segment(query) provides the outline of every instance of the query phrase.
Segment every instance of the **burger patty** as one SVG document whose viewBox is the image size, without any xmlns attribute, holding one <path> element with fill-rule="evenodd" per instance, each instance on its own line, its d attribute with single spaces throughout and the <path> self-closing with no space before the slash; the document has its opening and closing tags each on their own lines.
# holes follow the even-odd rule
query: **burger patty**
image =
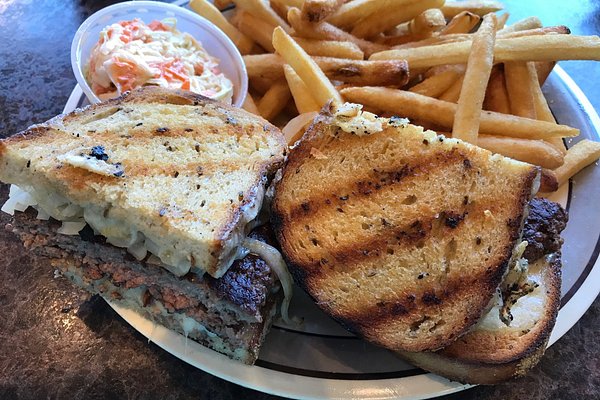
<svg viewBox="0 0 600 400">
<path fill-rule="evenodd" d="M 529 204 L 529 214 L 525 222 L 523 230 L 522 240 L 529 242 L 522 256 L 532 263 L 546 254 L 560 252 L 563 240 L 560 236 L 561 231 L 565 228 L 568 220 L 568 215 L 561 205 L 543 198 L 533 198 Z"/>
<path fill-rule="evenodd" d="M 137 260 L 124 249 L 105 243 L 104 238 L 94 235 L 92 229 L 85 229 L 78 235 L 66 235 L 56 233 L 61 223 L 54 220 L 42 221 L 35 218 L 36 210 L 30 209 L 23 213 L 18 212 L 5 228 L 18 235 L 31 256 L 49 258 L 50 264 L 87 291 L 110 299 L 127 303 L 151 319 L 188 336 L 183 320 L 192 318 L 204 327 L 189 336 L 208 347 L 250 364 L 254 362 L 282 294 L 280 284 L 266 262 L 251 254 L 234 262 L 222 278 L 216 279 L 207 275 L 199 275 L 192 272 L 182 277 L 177 277 L 161 267 L 143 260 Z M 250 234 L 255 239 L 267 241 L 268 233 L 264 227 Z"/>
</svg>

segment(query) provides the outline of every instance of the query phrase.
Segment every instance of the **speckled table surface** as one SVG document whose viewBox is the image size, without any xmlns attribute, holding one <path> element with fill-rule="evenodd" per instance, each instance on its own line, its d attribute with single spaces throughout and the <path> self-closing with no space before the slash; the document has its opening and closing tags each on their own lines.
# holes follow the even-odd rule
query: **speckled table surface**
<svg viewBox="0 0 600 400">
<path fill-rule="evenodd" d="M 113 312 L 102 299 L 88 297 L 64 279 L 55 279 L 49 266 L 32 263 L 19 242 L 8 233 L 0 231 L 0 399 L 72 398 L 81 399 L 157 398 L 272 399 L 276 397 L 250 390 L 219 379 L 190 366 L 150 343 Z M 36 122 L 44 121 L 60 112 L 75 84 L 70 64 L 70 42 L 79 24 L 91 13 L 115 1 L 30 0 L 0 1 L 0 135 L 8 136 Z M 596 334 L 600 329 L 600 301 L 596 300 L 580 321 L 556 344 L 549 349 L 540 364 L 526 378 L 493 387 L 479 387 L 444 398 L 451 399 L 568 399 L 600 399 L 600 342 Z M 597 34 L 600 30 L 600 1 L 567 2 L 555 0 L 522 2 L 505 0 L 513 20 L 532 15 L 540 16 L 545 25 L 566 24 L 577 34 Z M 596 108 L 600 108 L 600 65 L 589 62 L 565 62 L 563 67 L 581 87 Z M 1 227 L 9 220 L 3 214 L 0 218 Z M 2 198 L 6 197 L 6 188 L 2 187 Z"/>
</svg>

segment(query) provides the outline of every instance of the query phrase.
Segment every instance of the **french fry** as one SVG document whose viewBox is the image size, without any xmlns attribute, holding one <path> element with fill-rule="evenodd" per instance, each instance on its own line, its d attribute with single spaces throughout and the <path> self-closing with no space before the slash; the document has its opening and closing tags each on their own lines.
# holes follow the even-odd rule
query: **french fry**
<svg viewBox="0 0 600 400">
<path fill-rule="evenodd" d="M 461 73 L 453 70 L 448 70 L 425 79 L 418 84 L 410 88 L 409 91 L 430 97 L 438 97 L 448 89 L 455 82 L 461 77 Z"/>
<path fill-rule="evenodd" d="M 464 74 L 466 68 L 466 64 L 449 64 L 445 65 L 442 65 L 430 68 L 424 73 L 424 77 L 427 78 L 448 71 L 453 71 L 459 74 Z"/>
<path fill-rule="evenodd" d="M 241 10 L 242 11 L 237 13 L 236 22 L 238 29 L 247 36 L 252 38 L 264 49 L 270 52 L 274 52 L 275 51 L 272 45 L 272 34 L 275 27 L 261 19 L 245 11 Z"/>
<path fill-rule="evenodd" d="M 497 31 L 503 29 L 510 15 L 508 14 L 510 13 L 504 13 L 498 17 L 497 27 Z"/>
<path fill-rule="evenodd" d="M 481 16 L 501 10 L 504 8 L 503 4 L 497 1 L 489 0 L 467 0 L 465 1 L 447 1 L 441 8 L 446 18 L 451 18 L 464 11 L 468 11 Z"/>
<path fill-rule="evenodd" d="M 334 13 L 344 4 L 344 0 L 304 0 L 301 10 L 301 15 L 303 19 L 309 22 L 318 22 L 328 17 Z"/>
<path fill-rule="evenodd" d="M 463 83 L 464 79 L 464 74 L 460 74 L 459 78 L 444 92 L 439 96 L 440 100 L 449 102 L 454 103 L 458 102 Z"/>
<path fill-rule="evenodd" d="M 481 18 L 477 15 L 467 11 L 463 11 L 452 18 L 444 28 L 440 31 L 440 35 L 456 34 L 460 34 L 469 33 L 479 22 Z"/>
<path fill-rule="evenodd" d="M 537 61 L 539 62 L 534 62 L 540 86 L 543 86 L 548 76 L 549 76 L 553 69 L 556 62 L 554 61 Z"/>
<path fill-rule="evenodd" d="M 401 60 L 375 61 L 344 59 L 325 57 L 314 57 L 312 58 L 328 78 L 357 85 L 372 85 L 383 86 L 392 85 L 401 86 L 407 83 L 409 76 L 407 64 Z M 286 62 L 277 54 L 244 55 L 247 72 L 251 81 L 257 78 L 279 79 L 283 78 L 283 66 Z"/>
<path fill-rule="evenodd" d="M 479 119 L 481 112 L 486 90 L 494 60 L 494 48 L 497 20 L 495 14 L 488 14 L 483 19 L 481 26 L 475 34 L 472 42 L 471 53 L 469 57 L 465 73 L 452 128 L 452 136 L 470 143 L 476 144 L 479 130 Z"/>
<path fill-rule="evenodd" d="M 357 45 L 351 42 L 324 40 L 298 38 L 300 37 L 293 37 L 296 42 L 311 56 L 319 56 L 351 59 L 364 60 L 364 53 Z"/>
<path fill-rule="evenodd" d="M 523 117 L 535 119 L 536 115 L 534 104 L 533 89 L 531 86 L 532 80 L 530 75 L 530 71 L 526 62 L 508 62 L 504 64 L 504 70 L 506 85 L 510 106 L 511 114 Z"/>
<path fill-rule="evenodd" d="M 332 99 L 336 102 L 342 102 L 342 97 L 328 79 L 316 63 L 310 57 L 281 27 L 277 27 L 274 31 L 273 36 L 273 45 L 282 58 L 289 64 L 311 90 L 316 101 L 321 105 Z"/>
<path fill-rule="evenodd" d="M 337 12 L 328 19 L 329 22 L 339 27 L 346 28 L 353 25 L 357 21 L 361 19 L 383 10 L 397 9 L 406 7 L 408 5 L 415 2 L 415 0 L 353 0 L 341 6 Z M 411 20 L 410 18 L 405 21 Z"/>
<path fill-rule="evenodd" d="M 343 89 L 341 93 L 347 101 L 358 103 L 386 111 L 409 118 L 430 121 L 447 129 L 452 128 L 457 105 L 452 103 L 401 90 L 381 87 L 352 87 Z M 526 139 L 544 139 L 552 137 L 571 137 L 579 135 L 579 130 L 572 127 L 487 111 L 482 111 L 480 117 L 480 133 L 485 134 L 512 137 L 518 137 Z"/>
<path fill-rule="evenodd" d="M 383 44 L 394 46 L 393 49 L 404 49 L 425 46 L 430 46 L 442 44 L 466 41 L 472 41 L 473 34 L 459 33 L 452 33 L 444 34 L 440 33 L 439 35 L 423 39 L 413 37 L 409 34 L 402 36 L 383 37 L 377 40 Z M 503 35 L 497 34 L 497 39 L 502 39 L 526 36 L 542 35 L 554 33 L 567 34 L 570 32 L 566 26 L 554 26 L 552 27 L 547 27 L 507 33 Z"/>
<path fill-rule="evenodd" d="M 283 78 L 275 80 L 269 78 L 263 77 L 254 77 L 249 80 L 250 87 L 263 96 L 276 82 L 283 82 Z"/>
<path fill-rule="evenodd" d="M 559 187 L 557 178 L 554 171 L 550 170 L 546 168 L 542 168 L 541 172 L 539 194 L 553 192 L 557 191 Z"/>
<path fill-rule="evenodd" d="M 285 63 L 281 57 L 275 54 L 262 54 L 258 55 L 248 55 L 242 56 L 246 65 L 246 69 L 250 80 L 257 78 L 272 79 L 281 79 L 284 77 L 283 72 L 283 66 Z"/>
<path fill-rule="evenodd" d="M 264 119 L 270 120 L 283 110 L 291 97 L 290 91 L 286 82 L 279 82 L 272 85 L 269 89 L 259 101 L 257 107 L 260 114 Z"/>
<path fill-rule="evenodd" d="M 534 63 L 527 63 L 529 71 L 530 84 L 532 91 L 534 106 L 537 119 L 543 121 L 554 123 L 557 123 L 550 109 L 546 99 L 541 89 L 541 88 Z M 554 138 L 545 140 L 563 154 L 566 154 L 566 148 L 562 139 L 558 138 Z"/>
<path fill-rule="evenodd" d="M 247 93 L 245 100 L 242 106 L 243 109 L 256 115 L 260 115 L 260 113 L 250 93 Z"/>
<path fill-rule="evenodd" d="M 459 42 L 464 41 L 472 41 L 472 34 L 448 34 L 446 35 L 439 35 L 428 38 L 406 43 L 405 44 L 403 40 L 400 44 L 395 45 L 393 41 L 394 37 L 385 39 L 384 43 L 394 45 L 393 50 L 394 49 L 405 49 L 424 46 L 430 46 L 442 44 L 447 43 Z"/>
<path fill-rule="evenodd" d="M 387 63 L 379 63 L 362 60 L 348 60 L 325 57 L 315 57 L 315 61 L 330 79 L 358 85 L 403 86 L 408 82 L 409 76 L 409 72 L 407 64 L 401 60 L 394 60 L 398 63 L 393 64 Z"/>
<path fill-rule="evenodd" d="M 401 7 L 395 6 L 381 7 L 379 11 L 364 17 L 355 24 L 351 32 L 354 35 L 360 38 L 369 38 L 386 31 L 404 22 L 409 21 L 416 17 L 424 11 L 431 8 L 439 8 L 444 2 L 444 0 L 421 0 L 416 2 L 412 2 Z M 381 1 L 381 5 L 387 4 L 386 1 Z"/>
<path fill-rule="evenodd" d="M 584 168 L 597 160 L 600 156 L 600 142 L 596 142 L 585 139 L 579 142 L 569 149 L 568 150 L 565 156 L 563 165 L 554 170 L 559 186 L 567 182 L 572 177 Z"/>
<path fill-rule="evenodd" d="M 439 31 L 446 26 L 446 21 L 443 14 L 439 8 L 432 8 L 424 11 L 413 19 L 410 23 L 410 30 L 412 34 L 419 36 L 426 37 L 431 36 L 432 33 Z"/>
<path fill-rule="evenodd" d="M 570 60 L 600 60 L 600 38 L 596 36 L 550 35 L 539 35 L 504 39 L 498 39 L 494 48 L 495 62 L 520 61 L 547 61 Z M 426 68 L 443 64 L 458 64 L 467 62 L 470 51 L 471 42 L 455 42 L 433 46 L 429 46 L 406 49 L 397 49 L 385 51 L 371 55 L 369 59 L 373 60 L 392 59 L 406 59 L 411 68 Z"/>
<path fill-rule="evenodd" d="M 270 7 L 269 3 L 265 2 L 262 0 L 233 0 L 237 7 L 261 19 L 272 26 L 279 26 L 287 32 L 291 32 L 291 29 L 287 22 L 281 17 Z"/>
<path fill-rule="evenodd" d="M 303 4 L 304 0 L 271 0 L 269 2 L 272 9 L 281 17 L 287 20 L 287 15 L 290 8 L 301 8 Z"/>
<path fill-rule="evenodd" d="M 288 20 L 297 35 L 307 38 L 314 39 L 334 40 L 341 41 L 351 42 L 355 44 L 364 52 L 367 57 L 374 53 L 382 51 L 388 47 L 383 45 L 364 40 L 344 31 L 325 21 L 314 23 L 309 23 L 301 19 L 300 9 L 295 8 L 291 8 L 288 13 Z"/>
<path fill-rule="evenodd" d="M 290 65 L 286 64 L 284 66 L 284 74 L 293 98 L 299 113 L 301 114 L 314 111 L 319 111 L 321 107 L 317 103 L 312 97 L 308 88 Z"/>
<path fill-rule="evenodd" d="M 191 9 L 200 15 L 213 23 L 227 35 L 234 43 L 242 55 L 250 53 L 254 45 L 253 41 L 245 35 L 241 33 L 238 29 L 231 24 L 215 6 L 206 0 L 191 0 L 189 4 Z"/>
<path fill-rule="evenodd" d="M 477 143 L 478 146 L 499 154 L 521 161 L 546 168 L 553 169 L 559 167 L 563 164 L 563 155 L 551 145 L 541 140 L 533 140 L 507 137 L 490 135 L 479 135 Z"/>
<path fill-rule="evenodd" d="M 214 2 L 213 2 L 216 8 L 217 8 L 220 10 L 222 10 L 232 5 L 234 1 L 230 0 L 214 0 Z"/>
<path fill-rule="evenodd" d="M 505 81 L 503 64 L 498 64 L 493 67 L 488 84 L 484 101 L 483 108 L 486 110 L 497 112 L 505 114 L 510 114 L 510 105 Z"/>
<path fill-rule="evenodd" d="M 543 26 L 541 21 L 538 17 L 532 16 L 534 17 L 528 17 L 502 29 L 502 31 L 497 33 L 501 36 L 506 33 L 532 29 L 539 28 Z"/>
<path fill-rule="evenodd" d="M 504 32 L 498 33 L 497 38 L 512 38 L 526 36 L 542 35 L 555 33 L 560 34 L 570 34 L 571 32 L 569 28 L 563 25 L 559 26 L 555 26 L 536 28 L 530 29 L 511 32 Z"/>
</svg>

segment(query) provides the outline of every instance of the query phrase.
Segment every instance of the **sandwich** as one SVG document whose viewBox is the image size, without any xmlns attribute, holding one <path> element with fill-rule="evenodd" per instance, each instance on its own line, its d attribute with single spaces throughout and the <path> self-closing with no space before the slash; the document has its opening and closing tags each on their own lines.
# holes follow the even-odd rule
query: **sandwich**
<svg viewBox="0 0 600 400">
<path fill-rule="evenodd" d="M 523 375 L 535 366 L 544 353 L 554 324 L 560 303 L 561 293 L 561 250 L 562 240 L 559 233 L 566 227 L 567 215 L 560 205 L 542 198 L 533 198 L 529 205 L 529 212 L 523 232 L 523 241 L 528 243 L 522 256 L 521 263 L 526 262 L 527 268 L 517 281 L 505 280 L 492 308 L 469 332 L 448 346 L 436 352 L 398 352 L 401 357 L 419 367 L 462 383 L 481 384 L 494 384 Z M 508 315 L 510 320 L 507 324 L 501 319 L 501 315 Z M 508 314 L 501 309 L 509 305 Z"/>
<path fill-rule="evenodd" d="M 537 283 L 527 280 L 527 263 L 521 258 L 527 244 L 521 239 L 529 205 L 539 186 L 540 172 L 538 167 L 503 157 L 467 143 L 424 130 L 399 117 L 382 118 L 362 110 L 362 106 L 348 103 L 342 105 L 328 104 L 290 152 L 275 186 L 271 220 L 284 257 L 296 282 L 312 297 L 318 306 L 350 331 L 373 343 L 401 354 L 428 354 L 451 346 L 470 332 L 493 309 L 504 324 L 510 324 L 510 307 L 522 296 L 532 293 Z M 542 282 L 557 290 L 555 259 L 539 280 L 538 294 Z M 541 340 L 547 340 L 558 307 L 554 296 L 547 306 L 548 323 Z M 433 364 L 418 362 L 424 369 Z"/>
<path fill-rule="evenodd" d="M 2 209 L 7 212 L 31 210 L 16 214 L 9 228 L 19 235 L 34 255 L 48 258 L 52 265 L 83 288 L 134 308 L 149 317 L 233 358 L 249 363 L 253 362 L 283 291 L 289 294 L 289 281 L 274 248 L 247 234 L 264 221 L 260 214 L 267 184 L 284 159 L 286 144 L 280 131 L 260 117 L 189 92 L 147 87 L 106 102 L 59 116 L 0 142 L 0 181 L 12 184 L 10 197 Z"/>
</svg>

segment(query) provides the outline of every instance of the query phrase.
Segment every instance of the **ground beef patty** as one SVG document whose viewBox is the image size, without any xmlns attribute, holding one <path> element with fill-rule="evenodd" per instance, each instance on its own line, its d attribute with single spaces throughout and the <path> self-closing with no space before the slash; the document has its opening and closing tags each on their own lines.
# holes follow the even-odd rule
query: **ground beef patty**
<svg viewBox="0 0 600 400">
<path fill-rule="evenodd" d="M 529 242 L 523 255 L 529 262 L 533 262 L 546 254 L 548 254 L 560 251 L 563 241 L 560 235 L 561 231 L 565 228 L 568 220 L 568 215 L 561 205 L 543 198 L 533 198 L 529 204 L 529 214 L 525 222 L 522 239 Z"/>
<path fill-rule="evenodd" d="M 47 258 L 52 265 L 79 286 L 93 294 L 100 294 L 104 297 L 135 309 L 146 317 L 171 329 L 178 331 L 210 348 L 246 363 L 253 363 L 257 358 L 259 348 L 270 325 L 271 319 L 282 296 L 279 283 L 268 265 L 261 258 L 251 255 L 236 261 L 220 279 L 189 273 L 182 277 L 177 277 L 161 267 L 143 260 L 137 260 L 124 249 L 107 244 L 103 238 L 94 235 L 90 228 L 83 230 L 80 235 L 65 235 L 56 233 L 61 223 L 54 220 L 44 221 L 35 219 L 35 210 L 29 209 L 23 213 L 16 213 L 11 223 L 5 227 L 20 237 L 30 256 Z M 256 233 L 252 236 L 259 240 L 266 240 L 263 234 Z M 191 324 L 190 319 L 197 321 L 202 326 Z"/>
</svg>

